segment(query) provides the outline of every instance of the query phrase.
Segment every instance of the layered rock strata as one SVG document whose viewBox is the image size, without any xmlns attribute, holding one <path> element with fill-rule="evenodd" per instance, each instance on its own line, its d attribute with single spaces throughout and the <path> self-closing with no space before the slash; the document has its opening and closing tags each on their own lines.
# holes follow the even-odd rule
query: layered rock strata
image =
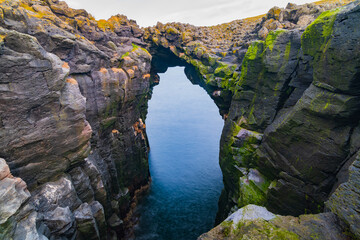
<svg viewBox="0 0 360 240">
<path fill-rule="evenodd" d="M 310 239 L 315 236 L 322 239 L 342 239 L 359 237 L 359 169 L 360 64 L 359 28 L 360 2 L 356 1 L 342 8 L 331 10 L 350 1 L 326 1 L 298 6 L 290 3 L 285 9 L 275 7 L 265 15 L 211 27 L 199 27 L 177 23 L 161 24 L 142 30 L 132 21 L 121 15 L 97 21 L 87 11 L 70 9 L 64 2 L 53 0 L 1 0 L 0 5 L 0 156 L 0 179 L 1 210 L 0 237 L 7 239 L 105 239 L 124 235 L 123 223 L 135 190 L 147 183 L 149 176 L 147 160 L 148 146 L 145 122 L 150 85 L 158 82 L 157 73 L 164 72 L 170 66 L 183 65 L 191 81 L 204 87 L 215 101 L 226 121 L 221 139 L 220 162 L 224 177 L 224 190 L 219 202 L 218 222 L 222 221 L 232 212 L 238 212 L 200 239 L 252 239 L 281 237 L 289 239 Z M 276 215 L 248 204 L 263 205 L 276 214 L 299 216 L 293 217 Z M 247 218 L 249 208 L 258 218 Z"/>
<path fill-rule="evenodd" d="M 147 158 L 148 148 L 145 126 L 142 122 L 146 115 L 151 55 L 142 47 L 146 46 L 142 40 L 143 31 L 133 21 L 129 21 L 125 16 L 117 15 L 106 21 L 96 21 L 87 11 L 70 9 L 64 2 L 52 0 L 46 1 L 6 0 L 0 3 L 0 156 L 5 159 L 13 175 L 21 178 L 26 182 L 31 195 L 26 198 L 37 214 L 37 224 L 45 237 L 52 239 L 64 238 L 91 239 L 105 239 L 111 235 L 120 237 L 124 234 L 123 221 L 129 209 L 131 199 L 136 189 L 147 183 L 149 178 Z M 6 229 L 8 223 L 1 222 L 1 230 Z M 11 238 L 10 232 L 5 232 L 5 238 Z"/>
</svg>

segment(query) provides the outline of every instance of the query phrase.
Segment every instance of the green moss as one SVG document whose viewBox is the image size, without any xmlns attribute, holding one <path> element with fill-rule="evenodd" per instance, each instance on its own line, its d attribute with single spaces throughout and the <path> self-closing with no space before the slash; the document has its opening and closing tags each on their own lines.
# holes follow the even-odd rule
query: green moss
<svg viewBox="0 0 360 240">
<path fill-rule="evenodd" d="M 133 43 L 132 42 L 132 47 L 133 47 L 132 51 L 134 51 L 138 49 L 139 47 L 139 46 Z"/>
<path fill-rule="evenodd" d="M 132 44 L 132 50 L 129 52 L 127 52 L 120 57 L 123 58 L 129 56 L 130 56 L 130 54 L 131 52 L 137 54 L 137 55 L 141 54 L 141 51 L 145 52 L 147 55 L 151 56 L 149 52 L 146 49 L 139 46 L 133 43 Z"/>
<path fill-rule="evenodd" d="M 286 62 L 289 60 L 291 49 L 291 42 L 290 40 L 286 46 L 285 53 L 284 57 Z"/>
<path fill-rule="evenodd" d="M 327 41 L 331 35 L 333 30 L 333 26 L 337 15 L 340 9 L 337 9 L 324 12 L 311 24 L 307 28 L 303 34 L 301 38 L 301 42 L 304 53 L 311 56 L 315 57 L 324 50 Z"/>
<path fill-rule="evenodd" d="M 127 52 L 120 57 L 123 58 L 129 56 L 130 52 Z"/>
<path fill-rule="evenodd" d="M 209 54 L 208 53 L 207 60 L 209 65 L 211 66 L 215 66 L 217 63 L 219 59 L 220 58 L 215 55 Z"/>
<path fill-rule="evenodd" d="M 238 73 L 235 73 L 236 68 L 237 66 L 236 65 L 232 65 L 221 62 L 219 62 L 218 65 L 219 66 L 215 69 L 214 74 L 217 78 L 218 77 L 222 78 L 220 85 L 220 87 L 224 89 L 230 90 L 232 91 L 237 82 L 239 78 Z"/>
<path fill-rule="evenodd" d="M 236 190 L 238 189 L 240 177 L 244 175 L 235 167 L 239 164 L 234 158 L 233 148 L 232 145 L 234 144 L 235 138 L 234 138 L 241 129 L 238 125 L 231 121 L 230 123 L 227 123 L 224 129 L 224 133 L 223 133 L 226 137 L 222 141 L 220 153 L 220 164 L 224 177 L 224 182 L 226 186 L 226 189 L 232 189 Z"/>
<path fill-rule="evenodd" d="M 238 82 L 237 85 L 238 86 L 236 90 L 240 89 L 241 87 L 245 82 L 248 77 L 248 72 L 252 72 L 251 71 L 254 67 L 254 60 L 257 59 L 262 56 L 264 42 L 262 41 L 256 41 L 251 44 L 246 53 L 243 60 L 242 64 L 240 77 Z"/>
<path fill-rule="evenodd" d="M 247 180 L 245 176 L 241 178 L 240 191 L 240 196 L 237 203 L 240 208 L 245 206 L 249 204 L 255 204 L 261 206 L 263 206 L 266 202 L 266 193 L 270 183 L 269 181 L 265 181 L 262 185 L 263 186 L 258 186 L 251 180 Z"/>
<path fill-rule="evenodd" d="M 237 225 L 235 229 L 229 234 L 229 239 L 247 239 L 252 240 L 265 239 L 288 240 L 299 240 L 300 238 L 298 235 L 285 229 L 276 226 L 271 222 L 260 219 L 259 220 L 247 221 L 240 221 Z"/>
<path fill-rule="evenodd" d="M 232 228 L 232 223 L 234 222 L 230 221 L 223 221 L 220 225 L 221 230 L 224 236 L 227 237 L 231 234 Z"/>
<path fill-rule="evenodd" d="M 210 69 L 208 68 L 210 67 L 205 66 L 200 60 L 192 59 L 191 61 L 190 59 L 190 64 L 193 65 L 200 74 L 200 75 L 204 75 L 208 74 Z"/>
<path fill-rule="evenodd" d="M 264 42 L 262 41 L 256 41 L 254 42 L 253 42 L 250 46 L 247 51 L 244 59 L 249 60 L 255 60 L 257 58 L 259 49 L 259 44 L 261 44 Z"/>
<path fill-rule="evenodd" d="M 233 74 L 236 68 L 236 65 L 230 65 L 220 62 L 218 67 L 215 70 L 215 76 L 222 77 L 231 77 Z"/>
<path fill-rule="evenodd" d="M 268 35 L 265 41 L 266 48 L 269 48 L 271 52 L 272 51 L 275 44 L 276 40 L 278 37 L 280 35 L 286 31 L 284 30 L 278 30 L 276 31 L 271 31 Z"/>
</svg>

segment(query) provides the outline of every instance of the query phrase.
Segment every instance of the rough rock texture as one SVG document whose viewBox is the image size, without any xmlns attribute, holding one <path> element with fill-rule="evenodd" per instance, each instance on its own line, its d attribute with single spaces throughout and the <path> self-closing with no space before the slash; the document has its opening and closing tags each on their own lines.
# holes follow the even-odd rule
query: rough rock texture
<svg viewBox="0 0 360 240">
<path fill-rule="evenodd" d="M 298 5 L 290 4 L 284 9 L 274 7 L 266 15 L 211 27 L 198 27 L 178 23 L 160 24 L 146 29 L 145 37 L 150 45 L 150 51 L 153 55 L 152 69 L 153 73 L 165 71 L 168 66 L 179 65 L 191 66 L 198 75 L 201 83 L 217 103 L 223 116 L 226 120 L 220 144 L 220 164 L 224 178 L 224 189 L 219 204 L 218 222 L 226 218 L 229 212 L 250 204 L 266 205 L 272 212 L 297 216 L 306 213 L 318 213 L 323 211 L 324 203 L 344 178 L 359 148 L 357 128 L 360 114 L 359 93 L 359 71 L 360 67 L 359 48 L 359 0 L 339 9 L 325 11 L 350 2 L 323 1 L 315 4 Z M 357 219 L 356 209 L 358 198 L 353 186 L 357 182 L 349 179 L 349 187 L 344 183 L 341 191 L 350 191 L 352 206 L 343 210 L 338 206 L 332 211 L 348 224 L 356 225 L 349 230 L 356 235 L 357 224 L 353 224 Z M 335 205 L 343 200 L 332 198 Z M 329 226 L 338 224 L 335 220 L 329 222 Z M 337 191 L 338 196 L 345 196 Z"/>
<path fill-rule="evenodd" d="M 284 9 L 274 7 L 267 14 L 251 18 L 244 19 L 209 27 L 198 27 L 187 24 L 177 23 L 169 23 L 165 24 L 159 23 L 153 27 L 145 28 L 145 38 L 150 45 L 150 52 L 153 56 L 152 67 L 152 73 L 165 72 L 168 66 L 180 65 L 191 66 L 196 74 L 200 76 L 200 83 L 214 99 L 219 108 L 222 115 L 226 115 L 230 106 L 231 98 L 235 90 L 235 86 L 237 82 L 241 81 L 241 68 L 242 62 L 249 46 L 254 40 L 263 40 L 267 39 L 270 32 L 279 29 L 283 29 L 290 30 L 297 29 L 301 31 L 324 11 L 349 2 L 350 0 L 345 1 L 325 1 L 314 4 L 308 4 L 302 5 L 290 4 Z M 296 48 L 292 46 L 292 51 Z"/>
<path fill-rule="evenodd" d="M 177 23 L 161 24 L 142 30 L 134 22 L 121 15 L 97 21 L 87 11 L 70 9 L 65 2 L 54 0 L 0 0 L 0 157 L 7 161 L 0 160 L 0 237 L 7 239 L 101 239 L 124 236 L 124 224 L 135 190 L 148 183 L 149 175 L 147 159 L 148 149 L 145 120 L 151 84 L 156 84 L 159 79 L 157 73 L 164 72 L 170 66 L 183 65 L 190 80 L 204 87 L 215 101 L 226 121 L 221 140 L 220 164 L 223 172 L 225 187 L 219 202 L 218 222 L 225 219 L 229 213 L 250 204 L 263 205 L 276 214 L 320 213 L 326 200 L 327 213 L 286 217 L 240 220 L 235 229 L 227 223 L 245 214 L 244 209 L 201 239 L 228 238 L 262 239 L 271 238 L 306 239 L 317 237 L 321 239 L 346 239 L 341 231 L 347 228 L 349 234 L 359 238 L 359 179 L 358 175 L 360 139 L 360 71 L 360 49 L 359 40 L 360 2 L 356 1 L 343 8 L 327 11 L 351 1 L 326 1 L 303 5 L 290 4 L 284 9 L 274 7 L 265 15 L 210 27 L 199 27 Z"/>
<path fill-rule="evenodd" d="M 54 0 L 1 0 L 0 5 L 0 156 L 6 160 L 14 176 L 20 177 L 27 183 L 32 197 L 28 200 L 39 214 L 33 218 L 48 238 L 84 238 L 105 239 L 107 235 L 108 220 L 115 214 L 119 218 L 125 218 L 129 208 L 131 199 L 136 189 L 147 183 L 149 176 L 147 158 L 148 147 L 145 126 L 142 122 L 146 115 L 151 55 L 143 48 L 145 44 L 142 39 L 143 32 L 134 22 L 121 15 L 114 16 L 107 20 L 96 20 L 84 10 L 75 10 L 68 7 L 65 2 Z M 121 224 L 111 230 L 113 235 L 117 232 L 119 238 L 124 232 Z M 20 198 L 14 204 L 13 211 L 17 211 L 18 205 L 22 203 Z"/>
<path fill-rule="evenodd" d="M 0 239 L 44 240 L 48 238 L 39 233 L 36 227 L 37 214 L 33 206 L 28 201 L 31 196 L 26 184 L 22 179 L 13 177 L 5 160 L 0 157 Z"/>
<path fill-rule="evenodd" d="M 229 240 L 254 239 L 286 239 L 290 240 L 307 239 L 315 239 L 332 240 L 349 239 L 349 236 L 343 233 L 340 227 L 334 227 L 337 223 L 337 217 L 332 213 L 324 213 L 313 215 L 310 214 L 297 217 L 276 215 L 266 210 L 266 208 L 253 205 L 247 205 L 231 215 L 219 225 L 207 233 L 200 236 L 197 240 L 206 240 L 225 239 Z"/>
<path fill-rule="evenodd" d="M 343 183 L 339 186 L 326 203 L 326 206 L 333 212 L 343 221 L 349 226 L 351 232 L 355 234 L 358 238 L 360 235 L 360 229 L 358 224 L 360 221 L 360 211 L 359 207 L 360 195 L 360 175 L 359 177 L 360 171 L 359 169 L 360 165 L 360 153 L 358 152 L 356 156 L 355 160 L 349 168 L 348 179 Z"/>
</svg>

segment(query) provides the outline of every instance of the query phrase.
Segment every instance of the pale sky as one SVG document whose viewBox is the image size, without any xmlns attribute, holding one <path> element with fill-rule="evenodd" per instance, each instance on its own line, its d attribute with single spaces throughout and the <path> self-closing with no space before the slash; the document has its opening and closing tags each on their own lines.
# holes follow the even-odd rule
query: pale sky
<svg viewBox="0 0 360 240">
<path fill-rule="evenodd" d="M 180 0 L 176 1 L 166 0 L 65 0 L 70 7 L 77 9 L 85 9 L 97 19 L 107 19 L 113 15 L 120 13 L 125 15 L 130 19 L 136 20 L 137 24 L 143 27 L 155 25 L 159 21 L 163 23 L 170 22 L 176 22 L 189 23 L 198 26 L 209 26 L 232 21 L 238 19 L 255 16 L 266 13 L 273 6 L 285 7 L 290 0 L 200 0 Z M 313 2 L 312 0 L 293 0 L 292 2 L 298 4 Z"/>
</svg>

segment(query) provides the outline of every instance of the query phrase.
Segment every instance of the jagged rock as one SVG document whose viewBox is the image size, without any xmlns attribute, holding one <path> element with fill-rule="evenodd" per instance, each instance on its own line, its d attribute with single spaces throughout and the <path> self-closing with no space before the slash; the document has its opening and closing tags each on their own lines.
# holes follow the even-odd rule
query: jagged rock
<svg viewBox="0 0 360 240">
<path fill-rule="evenodd" d="M 112 209 L 110 203 L 114 198 L 118 202 L 118 194 L 125 188 L 131 189 L 127 196 L 122 199 L 121 216 L 125 216 L 129 208 L 130 195 L 142 185 L 147 183 L 149 176 L 147 160 L 147 145 L 145 129 L 142 134 L 143 138 L 134 136 L 132 126 L 139 118 L 143 118 L 146 111 L 146 97 L 150 88 L 149 77 L 151 55 L 143 48 L 146 44 L 141 39 L 144 33 L 134 22 L 121 15 L 116 15 L 107 20 L 97 21 L 84 10 L 76 10 L 69 8 L 65 2 L 54 0 L 49 1 L 5 0 L 0 3 L 0 43 L 1 47 L 0 62 L 0 156 L 5 157 L 14 175 L 22 177 L 28 184 L 33 194 L 31 201 L 41 213 L 47 216 L 57 207 L 68 208 L 73 211 L 84 202 L 100 201 L 99 205 L 93 205 L 100 222 L 102 235 L 106 238 L 106 225 L 105 216 L 111 216 Z M 131 65 L 119 67 L 126 56 L 131 57 Z M 113 137 L 112 130 L 119 131 L 118 137 Z M 56 236 L 55 232 L 46 234 L 51 237 Z M 38 224 L 47 227 L 43 220 Z M 84 160 L 90 154 L 91 161 Z"/>
<path fill-rule="evenodd" d="M 0 172 L 5 176 L 0 179 L 0 238 L 3 239 L 26 240 L 46 240 L 47 238 L 41 234 L 38 233 L 36 226 L 37 216 L 37 212 L 35 212 L 33 207 L 28 201 L 30 194 L 26 187 L 26 184 L 22 179 L 13 177 L 10 173 L 7 165 L 4 159 L 0 158 Z"/>
<path fill-rule="evenodd" d="M 303 215 L 297 218 L 296 217 L 276 215 L 270 212 L 266 208 L 253 205 L 247 205 L 231 215 L 219 225 L 207 233 L 200 236 L 197 240 L 234 239 L 296 239 L 313 239 L 315 238 L 327 240 L 348 239 L 347 235 L 343 233 L 337 225 L 337 220 L 335 215 L 331 213 L 323 213 L 315 215 Z"/>
<path fill-rule="evenodd" d="M 358 152 L 355 157 L 355 160 L 352 164 L 348 169 L 348 180 L 340 185 L 330 197 L 328 201 L 326 202 L 326 206 L 333 212 L 343 221 L 346 223 L 352 233 L 358 238 L 360 237 L 360 229 L 358 223 L 360 221 L 359 208 L 360 194 L 359 190 L 360 184 L 360 153 Z"/>
<path fill-rule="evenodd" d="M 58 206 L 62 208 L 70 207 L 69 208 L 72 212 L 81 205 L 81 202 L 77 195 L 74 187 L 69 177 L 65 176 L 59 179 L 59 180 L 55 182 L 51 182 L 44 184 L 42 188 L 32 197 L 32 201 L 34 205 L 38 210 L 38 211 L 45 212 L 50 209 L 54 206 Z"/>
<path fill-rule="evenodd" d="M 297 25 L 301 27 L 306 27 L 316 19 L 312 16 L 308 15 L 304 15 L 298 18 L 300 19 L 297 21 Z"/>
<path fill-rule="evenodd" d="M 97 224 L 94 218 L 92 210 L 92 207 L 86 203 L 84 203 L 78 207 L 74 212 L 75 219 L 77 224 L 76 226 L 79 233 L 80 234 L 76 237 L 79 239 L 100 239 L 100 236 Z"/>
<path fill-rule="evenodd" d="M 9 169 L 4 159 L 0 159 L 0 167 L 1 172 L 7 173 L 4 178 L 3 177 L 0 181 L 0 220 L 0 224 L 4 224 L 9 218 L 15 214 L 24 202 L 30 198 L 30 193 L 26 188 L 26 184 L 23 180 L 19 178 L 15 178 L 10 175 Z"/>
<path fill-rule="evenodd" d="M 85 158 L 85 163 L 84 170 L 89 177 L 91 186 L 94 191 L 94 196 L 96 200 L 100 202 L 102 206 L 106 206 L 107 200 L 107 192 L 105 188 L 104 184 L 102 180 L 102 177 L 98 168 L 87 158 L 86 160 Z"/>
<path fill-rule="evenodd" d="M 71 180 L 73 184 L 77 194 L 79 198 L 82 202 L 90 202 L 94 200 L 94 192 L 91 186 L 90 180 L 89 178 L 80 167 L 71 170 L 69 173 L 71 177 Z"/>
<path fill-rule="evenodd" d="M 5 36 L 0 60 L 1 64 L 0 75 L 2 98 L 0 111 L 3 126 L 0 134 L 1 155 L 6 157 L 14 175 L 20 175 L 33 188 L 39 183 L 44 182 L 56 176 L 85 155 L 89 146 L 88 142 L 91 132 L 91 128 L 85 120 L 85 101 L 81 95 L 77 85 L 65 80 L 69 69 L 63 67 L 63 62 L 53 54 L 47 53 L 33 37 L 13 31 L 0 29 L 1 34 Z M 49 147 L 51 142 L 57 142 L 58 146 Z M 51 114 L 56 109 L 61 109 L 58 114 Z M 43 128 L 48 130 L 45 135 Z M 23 69 L 18 72 L 17 68 Z"/>
<path fill-rule="evenodd" d="M 328 41 L 334 44 L 342 39 L 344 46 L 355 47 L 356 43 L 350 38 L 347 42 L 335 32 L 352 29 L 355 17 L 359 17 L 358 1 L 340 10 L 335 10 L 319 17 L 305 32 L 302 37 L 302 46 L 304 53 L 314 57 L 314 82 L 304 93 L 301 98 L 292 109 L 281 114 L 267 129 L 260 149 L 263 153 L 260 162 L 265 164 L 262 172 L 274 167 L 288 174 L 286 179 L 281 177 L 278 185 L 269 192 L 269 209 L 286 213 L 301 214 L 306 208 L 315 211 L 326 200 L 335 181 L 335 176 L 349 155 L 355 154 L 349 151 L 347 144 L 352 134 L 352 125 L 357 123 L 357 114 L 359 107 L 359 98 L 357 94 L 358 88 L 354 85 L 354 68 L 358 65 L 359 57 L 357 53 L 350 55 L 351 61 L 348 66 L 349 70 L 335 76 L 335 69 L 339 69 L 337 65 L 323 62 L 331 52 L 336 52 L 334 56 L 341 55 L 341 48 L 326 46 L 321 53 L 313 49 L 315 46 L 324 44 Z M 328 36 L 321 35 L 316 31 L 321 31 L 327 24 L 333 26 L 333 35 L 330 31 Z M 320 74 L 325 68 L 327 72 L 334 71 L 334 75 L 325 78 Z M 289 205 L 298 207 L 297 208 L 287 209 Z M 349 15 L 345 21 L 345 14 Z M 353 86 L 350 91 L 349 85 Z M 313 35 L 317 40 L 312 39 Z M 338 81 L 342 82 L 340 86 Z M 287 198 L 289 202 L 285 203 Z"/>
<path fill-rule="evenodd" d="M 268 28 L 264 27 L 263 28 L 262 27 L 258 33 L 259 38 L 263 40 L 266 39 L 267 36 L 269 32 Z"/>
<path fill-rule="evenodd" d="M 55 209 L 51 211 L 47 211 L 43 216 L 43 220 L 47 226 L 50 230 L 52 234 L 58 237 L 65 236 L 63 237 L 71 238 L 75 233 L 75 219 L 74 215 L 69 208 L 70 207 L 56 207 Z"/>
<path fill-rule="evenodd" d="M 106 234 L 106 224 L 105 215 L 103 207 L 99 202 L 95 201 L 90 204 L 90 205 L 92 213 L 93 216 L 96 221 L 98 227 L 99 233 L 101 239 L 105 238 Z"/>
<path fill-rule="evenodd" d="M 5 157 L 13 174 L 22 177 L 28 184 L 32 194 L 28 205 L 25 199 L 10 200 L 15 208 L 3 215 L 6 226 L 4 231 L 7 237 L 37 239 L 35 220 L 43 233 L 50 238 L 70 238 L 76 236 L 106 237 L 105 229 L 109 226 L 119 231 L 124 224 L 118 216 L 125 216 L 130 206 L 129 200 L 137 188 L 147 183 L 149 176 L 147 158 L 148 146 L 145 127 L 141 119 L 145 119 L 150 82 L 157 82 L 156 74 L 166 70 L 168 66 L 186 65 L 186 72 L 193 82 L 202 85 L 213 96 L 226 121 L 221 142 L 221 165 L 224 176 L 225 188 L 222 195 L 219 219 L 223 219 L 233 205 L 240 207 L 251 202 L 261 203 L 278 212 L 301 214 L 305 209 L 315 211 L 329 195 L 335 182 L 342 183 L 339 192 L 346 191 L 355 184 L 352 157 L 358 150 L 356 142 L 359 107 L 359 32 L 357 27 L 359 12 L 359 0 L 340 10 L 324 13 L 304 32 L 300 46 L 300 37 L 304 28 L 324 11 L 341 3 L 325 3 L 300 5 L 290 4 L 284 9 L 275 7 L 265 15 L 210 27 L 198 27 L 179 23 L 159 24 L 144 31 L 123 15 L 116 15 L 107 20 L 97 21 L 84 10 L 73 10 L 62 1 L 22 0 L 3 0 L 0 5 L 0 156 Z M 333 214 L 328 213 L 315 216 L 280 217 L 270 220 L 251 220 L 251 227 L 240 233 L 247 238 L 253 233 L 259 240 L 269 236 L 255 229 L 271 230 L 270 237 L 288 236 L 308 238 L 313 229 L 320 239 L 343 239 Z M 22 182 L 11 177 L 7 167 L 0 162 L 0 181 L 17 188 L 24 189 Z M 330 206 L 347 225 L 354 222 L 349 215 L 354 209 L 341 209 Z M 344 174 L 338 173 L 342 165 L 344 173 L 351 164 L 351 173 L 347 185 L 342 179 Z M 342 198 L 335 194 L 330 202 L 337 203 Z M 148 47 L 153 55 L 151 75 L 150 64 L 152 57 L 144 47 Z M 36 219 L 33 202 L 40 217 Z M 357 233 L 358 229 L 353 227 L 351 231 Z M 259 38 L 265 40 L 252 43 Z"/>
</svg>

